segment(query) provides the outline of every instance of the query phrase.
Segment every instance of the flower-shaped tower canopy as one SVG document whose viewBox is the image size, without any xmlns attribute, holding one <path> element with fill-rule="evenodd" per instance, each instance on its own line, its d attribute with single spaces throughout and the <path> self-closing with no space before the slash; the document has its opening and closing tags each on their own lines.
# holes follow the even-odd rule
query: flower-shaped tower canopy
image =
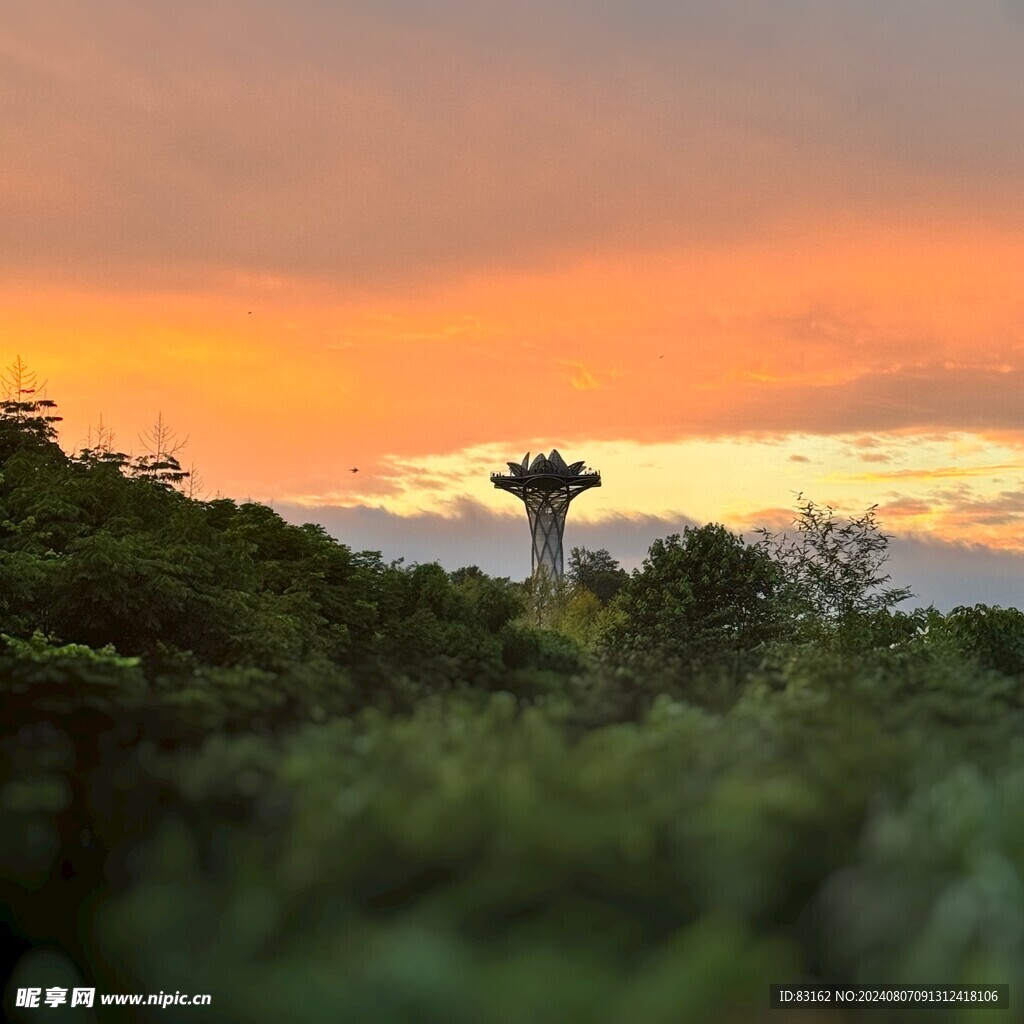
<svg viewBox="0 0 1024 1024">
<path fill-rule="evenodd" d="M 535 574 L 542 568 L 553 578 L 561 578 L 563 571 L 562 539 L 568 506 L 577 495 L 590 488 L 601 486 L 600 473 L 586 470 L 583 460 L 568 465 L 557 450 L 552 450 L 550 455 L 537 454 L 531 464 L 529 452 L 520 463 L 508 462 L 510 474 L 491 474 L 491 481 L 496 488 L 505 490 L 520 498 L 525 504 L 532 534 L 532 569 Z"/>
</svg>

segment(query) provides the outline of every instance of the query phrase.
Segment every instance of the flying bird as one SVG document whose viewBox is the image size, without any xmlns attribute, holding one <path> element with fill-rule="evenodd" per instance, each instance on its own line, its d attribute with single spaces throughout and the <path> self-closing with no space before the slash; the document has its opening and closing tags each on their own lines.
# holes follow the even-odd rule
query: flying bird
<svg viewBox="0 0 1024 1024">
<path fill-rule="evenodd" d="M 360 469 L 356 468 L 351 468 L 350 471 L 352 473 L 358 473 Z"/>
</svg>

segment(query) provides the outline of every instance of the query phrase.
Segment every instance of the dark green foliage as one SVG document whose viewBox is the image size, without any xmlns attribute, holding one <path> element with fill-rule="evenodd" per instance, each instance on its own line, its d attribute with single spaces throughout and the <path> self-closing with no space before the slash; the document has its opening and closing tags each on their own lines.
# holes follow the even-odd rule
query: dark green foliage
<svg viewBox="0 0 1024 1024">
<path fill-rule="evenodd" d="M 140 667 L 140 659 L 120 656 L 111 646 L 96 650 L 84 645 L 55 645 L 37 632 L 28 640 L 20 640 L 7 636 L 0 636 L 0 692 L 3 696 L 5 712 L 14 719 L 24 719 L 37 714 L 70 714 L 87 708 L 111 711 L 139 704 L 146 689 L 145 677 Z"/>
<path fill-rule="evenodd" d="M 782 581 L 778 566 L 762 549 L 745 544 L 742 539 L 716 523 L 699 528 L 686 528 L 684 532 L 653 543 L 641 571 L 635 572 L 623 587 L 613 606 L 616 614 L 605 635 L 606 647 L 622 650 L 653 650 L 685 656 L 747 649 L 776 635 L 779 627 L 779 610 L 774 599 Z"/>
<path fill-rule="evenodd" d="M 5 459 L 20 448 L 56 449 L 56 429 L 54 425 L 63 418 L 55 413 L 56 403 L 46 397 L 46 381 L 40 382 L 36 373 L 28 368 L 19 355 L 0 377 L 0 459 Z"/>
<path fill-rule="evenodd" d="M 492 633 L 497 633 L 509 622 L 523 611 L 523 598 L 520 590 L 504 578 L 493 578 L 482 575 L 464 578 L 460 581 L 453 577 L 468 606 L 470 620 Z"/>
<path fill-rule="evenodd" d="M 596 596 L 602 604 L 607 604 L 622 588 L 628 579 L 628 575 L 606 549 L 591 551 L 585 548 L 575 547 L 571 550 L 566 575 L 571 587 L 585 589 Z"/>
<path fill-rule="evenodd" d="M 581 651 L 578 645 L 563 634 L 553 630 L 535 629 L 519 625 L 506 627 L 502 634 L 504 664 L 516 669 L 528 668 L 550 671 L 564 675 L 580 670 L 582 663 Z"/>
<path fill-rule="evenodd" d="M 944 619 L 937 619 L 934 624 L 940 636 L 944 633 L 955 648 L 976 658 L 982 666 L 1007 674 L 1019 674 L 1024 672 L 1024 613 L 1017 609 L 978 604 L 972 607 L 961 606 L 953 609 Z"/>
</svg>

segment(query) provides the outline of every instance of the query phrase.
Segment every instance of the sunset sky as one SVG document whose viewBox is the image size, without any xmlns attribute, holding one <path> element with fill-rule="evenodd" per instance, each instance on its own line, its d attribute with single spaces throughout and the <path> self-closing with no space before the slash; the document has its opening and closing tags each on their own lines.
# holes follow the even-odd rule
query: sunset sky
<svg viewBox="0 0 1024 1024">
<path fill-rule="evenodd" d="M 131 0 L 7 0 L 0 26 L 0 333 L 5 365 L 21 354 L 60 404 L 62 446 L 77 449 L 101 416 L 127 450 L 159 413 L 189 439 L 183 462 L 196 464 L 205 492 L 268 501 L 291 520 L 317 520 L 351 546 L 520 577 L 529 573 L 529 537 L 522 508 L 487 480 L 507 460 L 554 448 L 603 472 L 604 486 L 583 496 L 571 511 L 565 543 L 605 547 L 632 568 L 655 537 L 713 519 L 740 530 L 787 524 L 797 491 L 853 514 L 874 503 L 894 542 L 893 574 L 925 603 L 1024 603 L 1024 3 L 1013 0 L 402 0 Z"/>
</svg>

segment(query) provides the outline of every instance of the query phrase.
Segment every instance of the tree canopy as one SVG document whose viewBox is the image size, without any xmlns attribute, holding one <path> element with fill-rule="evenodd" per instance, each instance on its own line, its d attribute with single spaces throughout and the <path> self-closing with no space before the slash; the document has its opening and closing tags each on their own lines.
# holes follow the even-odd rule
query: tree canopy
<svg viewBox="0 0 1024 1024">
<path fill-rule="evenodd" d="M 751 546 L 719 524 L 710 524 L 654 541 L 641 569 L 630 576 L 615 601 L 616 616 L 606 635 L 607 645 L 623 649 L 647 649 L 690 655 L 717 649 L 744 649 L 772 637 L 779 627 L 779 609 L 775 600 L 783 580 L 779 566 L 761 547 Z"/>
<path fill-rule="evenodd" d="M 599 549 L 595 551 L 580 547 L 572 547 L 566 575 L 571 586 L 584 588 L 594 595 L 602 604 L 606 604 L 617 595 L 628 578 L 628 574 L 621 567 L 620 563 L 605 549 Z"/>
</svg>

